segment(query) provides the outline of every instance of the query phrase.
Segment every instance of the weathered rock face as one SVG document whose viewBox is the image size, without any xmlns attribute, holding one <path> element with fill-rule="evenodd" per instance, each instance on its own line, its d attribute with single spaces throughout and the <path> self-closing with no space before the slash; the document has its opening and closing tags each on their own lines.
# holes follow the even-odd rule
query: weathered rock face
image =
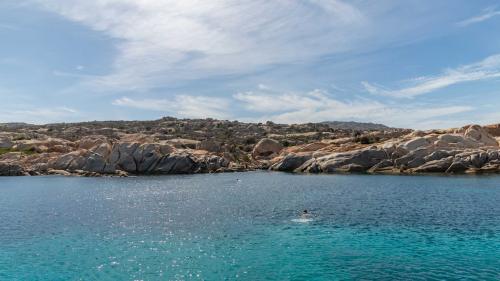
<svg viewBox="0 0 500 281">
<path fill-rule="evenodd" d="M 25 174 L 25 172 L 22 166 L 18 164 L 10 163 L 4 163 L 0 162 L 0 176 L 20 176 Z"/>
<path fill-rule="evenodd" d="M 143 144 L 136 149 L 134 153 L 134 159 L 136 166 L 136 171 L 133 172 L 142 173 L 146 173 L 151 172 L 155 164 L 162 158 L 161 148 L 159 144 Z"/>
<path fill-rule="evenodd" d="M 197 172 L 198 166 L 194 159 L 187 155 L 170 155 L 162 158 L 152 172 L 162 174 L 185 174 Z"/>
<path fill-rule="evenodd" d="M 487 130 L 478 125 L 470 125 L 472 126 L 464 127 L 465 131 L 463 136 L 468 137 L 481 143 L 487 146 L 493 146 L 498 147 L 498 143 L 487 131 Z"/>
<path fill-rule="evenodd" d="M 311 153 L 293 153 L 285 156 L 282 160 L 275 164 L 270 167 L 270 169 L 277 171 L 284 171 L 291 172 L 298 168 L 302 165 L 307 161 L 313 158 Z"/>
<path fill-rule="evenodd" d="M 135 151 L 139 148 L 140 144 L 138 143 L 115 143 L 111 151 L 108 162 L 109 162 L 109 170 L 117 169 L 133 173 L 137 171 L 137 167 L 136 162 L 133 155 Z"/>
<path fill-rule="evenodd" d="M 429 145 L 431 143 L 425 138 L 421 137 L 417 137 L 408 141 L 401 146 L 404 149 L 408 151 L 412 151 L 422 147 L 425 147 Z"/>
<path fill-rule="evenodd" d="M 500 124 L 494 124 L 492 125 L 484 126 L 484 127 L 491 136 L 496 137 L 500 137 Z"/>
<path fill-rule="evenodd" d="M 412 172 L 423 173 L 443 173 L 447 171 L 447 170 L 453 162 L 453 156 L 448 157 L 436 160 L 432 160 L 427 162 L 420 166 L 412 170 Z"/>
<path fill-rule="evenodd" d="M 273 157 L 279 154 L 283 147 L 278 141 L 271 139 L 266 138 L 261 140 L 255 145 L 255 146 L 252 152 L 252 156 L 256 159 L 272 158 Z"/>
<path fill-rule="evenodd" d="M 366 171 L 383 160 L 388 159 L 388 155 L 383 149 L 379 149 L 375 147 L 371 147 L 371 148 L 342 153 L 333 153 L 333 154 L 321 157 L 305 162 L 302 166 L 297 169 L 298 171 L 319 172 L 331 173 L 340 172 L 361 172 Z"/>
<path fill-rule="evenodd" d="M 327 140 L 316 133 L 297 133 L 293 145 L 285 138 L 268 133 L 259 137 L 268 136 L 289 143 L 285 149 L 279 141 L 268 138 L 262 139 L 254 145 L 251 155 L 249 152 L 256 140 L 256 135 L 250 134 L 241 143 L 222 142 L 196 131 L 191 135 L 196 139 L 181 138 L 179 133 L 191 130 L 190 123 L 184 125 L 174 130 L 165 127 L 165 131 L 175 133 L 175 135 L 145 134 L 133 130 L 129 133 L 119 132 L 111 128 L 96 130 L 80 139 L 65 140 L 66 135 L 60 134 L 49 137 L 41 133 L 27 131 L 23 134 L 4 132 L 0 132 L 0 169 L 0 175 L 76 174 L 85 176 L 139 174 L 169 174 L 244 171 L 257 168 L 291 172 L 328 173 L 355 172 L 384 173 L 500 173 L 500 148 L 498 142 L 489 134 L 498 128 L 469 125 L 458 129 L 419 131 L 401 133 L 371 132 L 362 134 L 368 141 L 349 134 Z M 80 133 L 78 128 L 64 132 L 72 136 Z M 274 124 L 266 124 L 266 128 L 271 128 Z M 228 127 L 224 134 L 233 130 Z M 327 135 L 331 132 L 323 132 L 323 136 Z"/>
<path fill-rule="evenodd" d="M 88 156 L 85 158 L 82 170 L 92 172 L 96 172 L 100 173 L 104 172 L 105 167 L 106 165 L 106 161 L 104 157 L 97 153 L 92 153 Z"/>
<path fill-rule="evenodd" d="M 88 149 L 82 149 L 61 155 L 52 160 L 45 169 L 60 171 L 78 172 L 79 173 L 87 172 L 103 174 L 115 174 L 124 172 L 136 174 L 180 174 L 202 172 L 215 172 L 222 168 L 229 167 L 229 161 L 222 157 L 215 155 L 209 155 L 203 154 L 198 157 L 186 150 L 185 152 L 179 152 L 170 145 L 157 143 L 146 143 L 142 144 L 138 143 L 118 142 L 111 144 L 106 141 L 96 141 L 93 139 L 85 143 L 79 143 Z M 33 169 L 40 169 L 40 166 L 33 166 Z"/>
<path fill-rule="evenodd" d="M 427 132 L 417 131 L 412 133 L 397 140 L 392 140 L 379 145 L 345 152 L 337 152 L 326 154 L 317 152 L 325 150 L 323 149 L 311 154 L 312 157 L 299 157 L 293 153 L 283 155 L 275 159 L 271 169 L 285 171 L 294 170 L 298 172 L 323 173 L 350 172 L 389 173 L 472 173 L 497 172 L 500 164 L 500 148 L 494 138 L 482 127 L 475 125 L 470 125 L 457 130 L 443 131 L 436 130 Z M 299 167 L 295 167 L 301 163 Z"/>
</svg>

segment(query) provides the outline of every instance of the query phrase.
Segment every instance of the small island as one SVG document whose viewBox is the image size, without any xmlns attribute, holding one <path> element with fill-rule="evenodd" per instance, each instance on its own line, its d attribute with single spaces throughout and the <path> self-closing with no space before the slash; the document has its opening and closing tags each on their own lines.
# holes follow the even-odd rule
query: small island
<svg viewBox="0 0 500 281">
<path fill-rule="evenodd" d="M 0 176 L 47 175 L 112 176 L 167 174 L 215 173 L 266 169 L 277 171 L 304 173 L 368 173 L 401 174 L 434 173 L 459 174 L 500 173 L 500 125 L 481 126 L 477 125 L 467 125 L 460 128 L 421 131 L 388 127 L 379 124 L 348 122 L 327 122 L 302 124 L 246 123 L 235 121 L 208 119 L 180 119 L 166 117 L 158 120 L 148 121 L 101 121 L 36 125 L 21 123 L 0 123 Z"/>
</svg>

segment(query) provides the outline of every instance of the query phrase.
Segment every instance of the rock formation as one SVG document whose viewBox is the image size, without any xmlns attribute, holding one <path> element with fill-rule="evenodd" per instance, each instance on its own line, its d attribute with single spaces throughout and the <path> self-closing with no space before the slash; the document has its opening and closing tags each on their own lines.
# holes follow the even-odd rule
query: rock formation
<svg viewBox="0 0 500 281">
<path fill-rule="evenodd" d="M 261 140 L 255 145 L 255 146 L 252 152 L 252 156 L 256 159 L 267 159 L 277 155 L 283 148 L 282 143 L 281 145 L 278 141 L 271 139 L 266 138 Z"/>
<path fill-rule="evenodd" d="M 441 132 L 437 131 L 421 132 L 416 132 L 372 146 L 363 147 L 345 152 L 320 153 L 324 148 L 318 150 L 314 153 L 300 155 L 292 153 L 275 158 L 270 169 L 282 171 L 320 173 L 357 172 L 380 173 L 483 173 L 500 172 L 500 150 L 499 143 L 488 132 L 485 128 L 477 125 L 470 125 L 458 129 Z"/>
<path fill-rule="evenodd" d="M 500 149 L 498 141 L 500 134 L 500 125 L 481 126 L 470 125 L 454 129 L 442 130 L 416 131 L 383 127 L 383 130 L 357 131 L 334 129 L 323 123 L 291 125 L 275 124 L 271 122 L 254 124 L 209 119 L 185 120 L 165 118 L 155 121 L 114 121 L 65 124 L 0 126 L 0 176 L 35 175 L 51 174 L 96 176 L 103 175 L 205 173 L 269 169 L 277 171 L 309 173 L 350 173 L 354 172 L 403 174 L 424 173 L 500 173 Z"/>
</svg>

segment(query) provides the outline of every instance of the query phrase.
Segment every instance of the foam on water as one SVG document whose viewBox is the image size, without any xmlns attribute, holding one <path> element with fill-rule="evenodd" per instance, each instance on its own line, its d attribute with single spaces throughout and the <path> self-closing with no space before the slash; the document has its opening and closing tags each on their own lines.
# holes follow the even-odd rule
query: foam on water
<svg viewBox="0 0 500 281">
<path fill-rule="evenodd" d="M 308 223 L 314 221 L 314 219 L 310 218 L 294 218 L 296 219 L 291 219 L 292 222 L 301 223 Z"/>
</svg>

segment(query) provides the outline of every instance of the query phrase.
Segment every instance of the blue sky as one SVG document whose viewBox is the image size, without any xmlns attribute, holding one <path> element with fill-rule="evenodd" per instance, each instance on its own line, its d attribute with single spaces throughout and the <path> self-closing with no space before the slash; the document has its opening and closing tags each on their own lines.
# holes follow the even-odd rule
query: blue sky
<svg viewBox="0 0 500 281">
<path fill-rule="evenodd" d="M 18 121 L 40 123 L 119 119 L 154 119 L 164 116 L 187 118 L 214 118 L 291 123 L 343 120 L 378 122 L 393 126 L 424 129 L 454 127 L 470 123 L 500 123 L 500 4 L 496 1 L 468 1 L 384 0 L 380 1 L 300 0 L 205 1 L 183 0 L 2 0 L 0 4 L 0 95 L 2 102 L 0 122 Z"/>
</svg>

